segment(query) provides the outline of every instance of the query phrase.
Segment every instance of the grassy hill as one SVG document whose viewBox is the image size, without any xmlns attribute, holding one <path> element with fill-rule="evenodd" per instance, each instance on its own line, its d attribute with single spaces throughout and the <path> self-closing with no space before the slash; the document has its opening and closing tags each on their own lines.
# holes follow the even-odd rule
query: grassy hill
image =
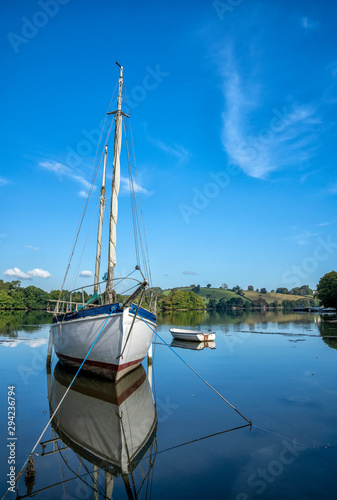
<svg viewBox="0 0 337 500">
<path fill-rule="evenodd" d="M 311 296 L 303 297 L 304 296 L 274 293 L 270 293 L 270 292 L 263 294 L 259 292 L 252 291 L 252 292 L 244 290 L 244 296 L 242 296 L 243 299 L 247 299 L 250 301 L 255 300 L 261 297 L 269 304 L 277 300 L 281 306 L 283 300 L 293 301 L 305 298 L 312 298 Z M 239 297 L 236 293 L 229 290 L 225 290 L 220 288 L 213 288 L 201 287 L 198 295 L 204 299 L 206 304 L 208 304 L 210 298 L 214 298 L 218 301 L 224 297 L 227 301 L 233 297 Z M 187 292 L 193 289 L 190 287 L 179 287 L 174 289 Z M 172 289 L 168 289 L 163 291 L 164 296 L 171 293 Z"/>
<path fill-rule="evenodd" d="M 283 294 L 277 293 L 273 293 L 269 292 L 265 294 L 261 294 L 260 292 L 250 291 L 244 291 L 244 296 L 250 300 L 255 300 L 259 298 L 261 296 L 268 304 L 273 302 L 276 300 L 281 304 L 283 300 L 295 301 L 300 299 L 307 298 L 314 298 L 311 296 L 306 296 Z"/>
</svg>

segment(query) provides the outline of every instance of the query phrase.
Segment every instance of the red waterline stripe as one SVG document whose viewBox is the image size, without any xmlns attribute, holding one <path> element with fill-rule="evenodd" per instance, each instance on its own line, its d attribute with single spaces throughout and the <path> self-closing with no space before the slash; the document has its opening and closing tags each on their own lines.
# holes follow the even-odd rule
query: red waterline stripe
<svg viewBox="0 0 337 500">
<path fill-rule="evenodd" d="M 85 361 L 85 365 L 94 367 L 98 368 L 102 368 L 114 372 L 118 372 L 124 369 L 133 365 L 141 363 L 144 358 L 118 365 L 103 362 L 88 360 Z M 56 352 L 56 354 L 60 360 L 65 360 L 80 364 L 83 362 L 83 359 L 73 357 L 62 354 Z"/>
</svg>

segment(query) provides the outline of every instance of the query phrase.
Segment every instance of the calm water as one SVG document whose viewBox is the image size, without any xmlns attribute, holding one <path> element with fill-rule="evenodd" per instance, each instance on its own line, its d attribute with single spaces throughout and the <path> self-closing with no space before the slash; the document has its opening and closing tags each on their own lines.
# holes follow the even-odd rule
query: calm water
<svg viewBox="0 0 337 500">
<path fill-rule="evenodd" d="M 319 316 L 307 314 L 285 314 L 279 313 L 233 315 L 223 314 L 176 313 L 160 317 L 154 353 L 153 378 L 149 381 L 143 368 L 137 369 L 117 385 L 90 377 L 81 376 L 65 399 L 57 418 L 41 440 L 46 443 L 44 453 L 40 444 L 36 451 L 34 472 L 30 479 L 23 474 L 19 486 L 20 499 L 32 491 L 38 499 L 94 499 L 94 484 L 101 498 L 113 490 L 113 498 L 194 499 L 214 498 L 244 500 L 259 498 L 270 499 L 330 499 L 336 496 L 337 435 L 337 323 L 322 324 Z M 1 393 L 1 496 L 6 491 L 8 478 L 7 401 L 8 386 L 15 385 L 16 425 L 15 459 L 18 472 L 71 380 L 72 374 L 54 359 L 52 373 L 47 374 L 45 366 L 50 316 L 34 314 L 1 314 L 0 319 Z M 173 326 L 196 326 L 216 332 L 215 348 L 194 349 L 174 347 L 176 352 L 254 424 L 244 427 L 247 422 L 204 384 L 163 342 L 172 343 L 169 328 Z M 6 498 L 16 498 L 16 494 L 9 492 Z"/>
</svg>

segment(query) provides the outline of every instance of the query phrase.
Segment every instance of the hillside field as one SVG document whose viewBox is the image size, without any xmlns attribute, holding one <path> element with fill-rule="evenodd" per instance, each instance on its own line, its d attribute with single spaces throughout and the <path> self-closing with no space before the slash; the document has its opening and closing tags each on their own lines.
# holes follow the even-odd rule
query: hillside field
<svg viewBox="0 0 337 500">
<path fill-rule="evenodd" d="M 273 302 L 277 300 L 281 306 L 283 300 L 293 301 L 305 298 L 312 298 L 312 296 L 307 296 L 305 297 L 297 295 L 292 295 L 268 292 L 264 294 L 259 293 L 261 292 L 250 291 L 244 290 L 244 296 L 241 297 L 244 299 L 248 299 L 249 301 L 256 300 L 261 296 L 268 304 Z M 209 298 L 214 298 L 218 301 L 224 297 L 227 301 L 233 297 L 239 297 L 239 295 L 229 290 L 225 290 L 220 288 L 213 288 L 201 287 L 198 295 L 204 299 L 206 304 L 208 304 Z M 187 292 L 193 289 L 190 287 L 179 287 L 174 289 Z M 163 291 L 164 296 L 171 293 L 172 289 L 168 289 Z M 209 295 L 211 297 L 206 297 Z"/>
</svg>

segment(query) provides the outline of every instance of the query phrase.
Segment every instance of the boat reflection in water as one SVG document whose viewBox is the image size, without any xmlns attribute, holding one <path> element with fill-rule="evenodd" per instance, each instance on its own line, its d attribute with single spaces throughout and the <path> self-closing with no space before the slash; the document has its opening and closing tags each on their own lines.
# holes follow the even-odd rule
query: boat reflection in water
<svg viewBox="0 0 337 500">
<path fill-rule="evenodd" d="M 173 339 L 171 342 L 170 346 L 172 347 L 188 349 L 195 350 L 202 350 L 205 348 L 215 349 L 217 344 L 213 341 L 193 342 L 194 341 L 181 340 Z"/>
<path fill-rule="evenodd" d="M 128 498 L 137 498 L 139 493 L 135 484 L 134 471 L 142 460 L 142 486 L 146 481 L 143 476 L 149 477 L 155 454 L 157 422 L 157 414 L 149 379 L 144 368 L 141 364 L 117 383 L 83 373 L 77 377 L 56 415 L 52 423 L 55 439 L 42 443 L 43 454 L 47 454 L 48 443 L 53 442 L 53 450 L 61 452 L 65 445 L 73 450 L 78 458 L 83 458 L 93 465 L 94 490 L 98 499 L 98 481 L 99 469 L 103 469 L 105 476 L 104 498 L 112 498 L 114 477 L 121 476 L 126 487 Z M 48 395 L 51 414 L 53 413 L 73 379 L 75 372 L 65 367 L 60 362 L 56 365 L 53 376 L 48 375 Z M 55 449 L 56 441 L 60 449 Z M 63 442 L 60 446 L 58 436 Z"/>
</svg>

